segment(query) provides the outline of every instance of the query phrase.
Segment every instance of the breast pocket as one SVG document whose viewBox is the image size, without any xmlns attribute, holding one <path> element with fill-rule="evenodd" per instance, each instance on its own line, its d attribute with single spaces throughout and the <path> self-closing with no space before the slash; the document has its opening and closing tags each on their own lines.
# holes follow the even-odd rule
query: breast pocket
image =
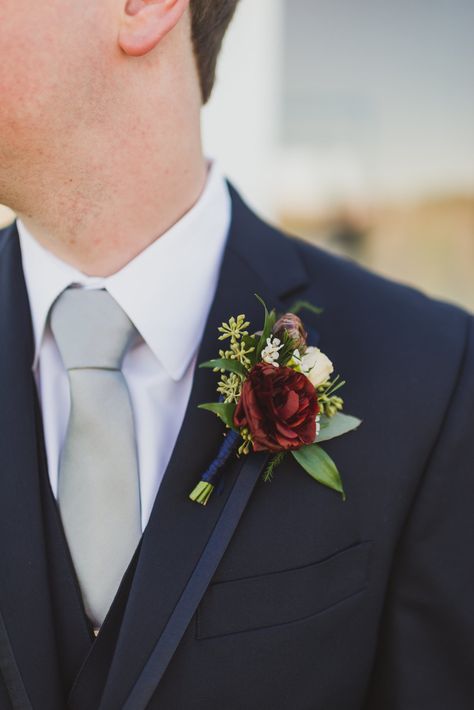
<svg viewBox="0 0 474 710">
<path fill-rule="evenodd" d="M 312 616 L 362 591 L 367 586 L 372 541 L 358 543 L 340 551 L 329 557 L 304 566 L 260 575 L 215 583 L 211 584 L 197 612 L 196 637 L 203 639 L 270 627 L 302 620 Z"/>
</svg>

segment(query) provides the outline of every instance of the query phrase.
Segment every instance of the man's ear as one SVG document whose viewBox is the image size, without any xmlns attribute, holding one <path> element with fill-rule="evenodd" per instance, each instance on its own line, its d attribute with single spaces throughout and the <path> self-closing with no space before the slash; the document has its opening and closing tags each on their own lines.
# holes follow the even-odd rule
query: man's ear
<svg viewBox="0 0 474 710">
<path fill-rule="evenodd" d="M 126 0 L 118 38 L 120 48 L 127 54 L 131 56 L 142 56 L 153 50 L 163 37 L 171 31 L 183 16 L 191 0 Z"/>
</svg>

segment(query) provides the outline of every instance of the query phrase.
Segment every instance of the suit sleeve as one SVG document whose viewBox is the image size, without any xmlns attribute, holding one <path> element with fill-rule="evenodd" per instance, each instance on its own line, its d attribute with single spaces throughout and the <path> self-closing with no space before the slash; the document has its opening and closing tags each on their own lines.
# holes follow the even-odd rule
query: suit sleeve
<svg viewBox="0 0 474 710">
<path fill-rule="evenodd" d="M 381 626 L 375 664 L 364 710 L 473 710 L 474 703 L 474 320 L 468 317 L 468 334 L 463 362 L 457 384 L 443 421 L 439 438 L 431 457 L 399 543 L 393 565 Z"/>
</svg>

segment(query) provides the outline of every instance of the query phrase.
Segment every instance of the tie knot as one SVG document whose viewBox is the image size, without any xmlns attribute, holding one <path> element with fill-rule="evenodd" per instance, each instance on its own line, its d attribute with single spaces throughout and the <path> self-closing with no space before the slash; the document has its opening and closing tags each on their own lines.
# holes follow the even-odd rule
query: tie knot
<svg viewBox="0 0 474 710">
<path fill-rule="evenodd" d="M 120 370 L 125 354 L 137 332 L 133 324 L 111 295 L 105 290 L 92 290 L 69 288 L 60 295 L 52 307 L 50 319 L 51 328 L 65 366 L 66 370 L 87 368 Z"/>
</svg>

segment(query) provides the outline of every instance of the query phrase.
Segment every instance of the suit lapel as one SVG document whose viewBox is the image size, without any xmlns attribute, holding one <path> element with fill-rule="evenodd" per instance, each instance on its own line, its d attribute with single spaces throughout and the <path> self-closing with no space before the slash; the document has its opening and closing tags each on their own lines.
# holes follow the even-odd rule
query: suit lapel
<svg viewBox="0 0 474 710">
<path fill-rule="evenodd" d="M 45 554 L 45 546 L 39 483 L 38 443 L 35 428 L 35 387 L 32 373 L 33 347 L 29 307 L 22 269 L 20 249 L 16 230 L 13 226 L 3 236 L 0 242 L 0 558 L 2 562 L 2 577 L 0 587 L 0 606 L 6 630 L 26 693 L 33 707 L 54 709 L 63 707 L 61 693 Z"/>
<path fill-rule="evenodd" d="M 102 699 L 101 708 L 121 707 L 148 659 L 207 544 L 239 473 L 240 463 L 235 461 L 227 466 L 225 488 L 221 495 L 214 494 L 206 508 L 195 504 L 188 499 L 189 493 L 216 453 L 223 434 L 223 426 L 216 417 L 197 408 L 198 403 L 215 400 L 216 377 L 210 370 L 196 370 L 192 391 L 185 418 L 170 462 L 159 490 L 149 523 L 144 533 L 142 547 L 107 684 Z M 253 325 L 262 323 L 263 314 L 254 294 L 262 295 L 270 307 L 285 308 L 281 300 L 306 285 L 306 273 L 295 251 L 287 241 L 257 219 L 244 205 L 232 189 L 233 218 L 216 294 L 198 356 L 198 362 L 214 357 L 217 349 L 217 326 L 234 314 L 245 313 Z"/>
</svg>

